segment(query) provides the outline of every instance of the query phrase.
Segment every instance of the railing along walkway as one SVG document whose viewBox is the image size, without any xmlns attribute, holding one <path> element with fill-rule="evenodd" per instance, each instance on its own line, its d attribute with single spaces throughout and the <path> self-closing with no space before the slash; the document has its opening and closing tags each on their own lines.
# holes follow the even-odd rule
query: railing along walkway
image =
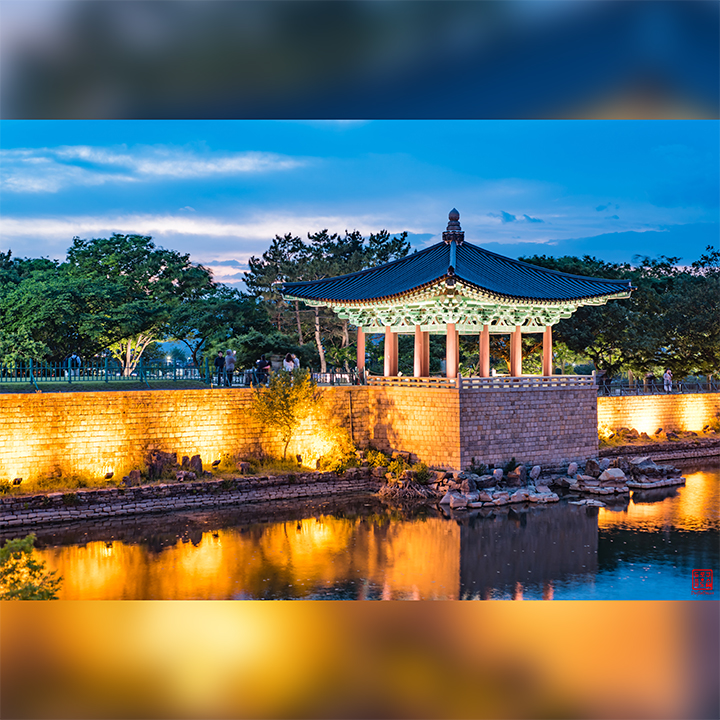
<svg viewBox="0 0 720 720">
<path fill-rule="evenodd" d="M 589 376 L 573 376 L 569 375 L 551 376 L 536 376 L 528 375 L 519 377 L 497 376 L 488 378 L 472 377 L 459 377 L 455 379 L 450 379 L 442 377 L 382 376 L 371 376 L 367 378 L 367 384 L 371 386 L 390 387 L 449 388 L 471 389 L 478 390 L 523 390 L 543 388 L 572 387 L 584 387 L 593 386 L 593 378 Z"/>
</svg>

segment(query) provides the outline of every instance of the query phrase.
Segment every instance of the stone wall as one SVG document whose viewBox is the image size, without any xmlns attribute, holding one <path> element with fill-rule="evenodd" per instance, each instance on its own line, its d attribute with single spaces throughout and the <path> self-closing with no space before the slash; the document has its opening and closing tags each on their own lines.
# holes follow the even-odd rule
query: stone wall
<svg viewBox="0 0 720 720">
<path fill-rule="evenodd" d="M 372 476 L 368 469 L 350 470 L 341 477 L 332 473 L 304 473 L 290 476 L 254 477 L 181 483 L 165 483 L 135 487 L 79 490 L 74 492 L 0 497 L 0 527 L 7 528 L 150 513 L 157 512 L 174 512 L 187 509 L 243 507 L 251 503 L 263 503 L 292 498 L 297 499 L 322 496 L 336 496 L 349 493 L 377 491 L 380 481 Z"/>
<path fill-rule="evenodd" d="M 199 454 L 206 466 L 226 453 L 251 456 L 262 448 L 268 454 L 281 455 L 283 446 L 275 435 L 259 425 L 251 416 L 252 389 L 221 389 L 15 394 L 0 395 L 0 481 L 76 474 L 101 478 L 112 471 L 116 478 L 144 465 L 148 451 L 153 448 L 188 456 Z M 290 455 L 300 454 L 307 465 L 332 447 L 332 425 L 345 426 L 359 447 L 373 446 L 385 450 L 408 450 L 429 464 L 460 470 L 475 456 L 485 463 L 505 461 L 514 455 L 519 461 L 546 463 L 597 455 L 594 388 L 555 388 L 494 391 L 389 387 L 337 387 L 323 389 L 325 405 L 323 412 L 303 422 L 288 450 Z"/>
<path fill-rule="evenodd" d="M 697 394 L 676 394 L 652 396 L 633 396 L 599 397 L 597 401 L 598 409 L 598 424 L 613 429 L 625 427 L 652 435 L 660 428 L 666 431 L 699 431 L 712 420 L 717 419 L 720 409 L 720 393 L 699 393 Z"/>
<path fill-rule="evenodd" d="M 596 397 L 596 389 L 592 386 L 528 388 L 497 390 L 463 389 L 460 393 L 461 467 L 467 466 L 473 457 L 484 464 L 504 462 L 514 456 L 518 462 L 556 465 L 569 460 L 583 461 L 597 455 L 598 447 Z"/>
</svg>

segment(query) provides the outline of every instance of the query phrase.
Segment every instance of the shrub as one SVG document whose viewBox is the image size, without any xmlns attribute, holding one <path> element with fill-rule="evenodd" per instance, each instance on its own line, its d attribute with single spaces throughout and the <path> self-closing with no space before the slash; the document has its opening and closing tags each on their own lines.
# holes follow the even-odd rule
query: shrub
<svg viewBox="0 0 720 720">
<path fill-rule="evenodd" d="M 503 468 L 504 475 L 507 475 L 515 469 L 519 464 L 513 456 L 506 464 Z"/>
<path fill-rule="evenodd" d="M 423 485 L 427 485 L 430 479 L 430 470 L 426 463 L 421 462 L 414 465 L 412 469 L 415 474 L 415 480 L 419 483 Z"/>
<path fill-rule="evenodd" d="M 366 452 L 366 459 L 371 467 L 388 467 L 391 461 L 390 457 L 380 451 L 371 449 Z"/>
<path fill-rule="evenodd" d="M 476 464 L 476 458 L 472 456 L 470 465 L 465 469 L 470 472 L 481 476 L 489 473 L 489 469 L 487 465 L 482 463 Z"/>
<path fill-rule="evenodd" d="M 45 572 L 45 563 L 36 559 L 33 555 L 33 549 L 35 538 L 33 533 L 24 538 L 9 540 L 0 548 L 0 600 L 55 600 L 63 577 L 56 577 L 57 571 Z"/>
<path fill-rule="evenodd" d="M 357 449 L 351 438 L 349 433 L 345 428 L 337 427 L 332 432 L 333 447 L 331 451 L 319 459 L 319 469 L 340 473 L 345 471 L 349 467 L 355 467 L 358 465 L 357 454 Z"/>
<path fill-rule="evenodd" d="M 399 456 L 395 459 L 391 460 L 388 465 L 388 472 L 392 473 L 394 479 L 396 480 L 400 478 L 401 476 L 409 467 L 408 463 L 406 462 L 404 458 Z"/>
</svg>

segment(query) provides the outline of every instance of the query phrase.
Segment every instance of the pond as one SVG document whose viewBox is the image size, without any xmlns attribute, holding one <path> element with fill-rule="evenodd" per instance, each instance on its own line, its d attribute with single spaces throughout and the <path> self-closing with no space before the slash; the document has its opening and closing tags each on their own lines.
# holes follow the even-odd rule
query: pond
<svg viewBox="0 0 720 720">
<path fill-rule="evenodd" d="M 195 512 L 127 518 L 36 531 L 39 557 L 64 576 L 60 599 L 258 599 L 351 600 L 396 599 L 718 600 L 720 546 L 720 463 L 684 467 L 687 484 L 683 487 L 636 493 L 618 505 L 596 509 L 568 504 L 566 497 L 556 504 L 446 514 L 435 505 L 390 506 L 371 495 L 221 512 Z M 693 570 L 712 570 L 714 591 L 693 592 Z"/>
</svg>

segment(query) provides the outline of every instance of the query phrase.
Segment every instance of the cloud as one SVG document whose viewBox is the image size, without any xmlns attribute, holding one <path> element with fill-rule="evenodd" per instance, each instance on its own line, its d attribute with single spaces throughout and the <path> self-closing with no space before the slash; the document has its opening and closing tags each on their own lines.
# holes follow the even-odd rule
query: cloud
<svg viewBox="0 0 720 720">
<path fill-rule="evenodd" d="M 599 212 L 606 210 L 609 206 L 610 208 L 610 203 L 603 205 L 599 205 L 594 209 Z"/>
<path fill-rule="evenodd" d="M 488 213 L 488 217 L 499 218 L 503 224 L 509 223 L 517 221 L 517 217 L 511 214 L 501 210 L 500 214 L 494 213 Z"/>
<path fill-rule="evenodd" d="M 229 267 L 240 268 L 247 267 L 247 265 L 239 262 L 236 260 L 209 260 L 205 263 L 212 266 L 225 266 Z"/>
<path fill-rule="evenodd" d="M 524 218 L 526 222 L 535 223 L 544 223 L 545 221 L 539 218 L 532 217 L 524 213 L 523 218 Z"/>
<path fill-rule="evenodd" d="M 208 150 L 157 145 L 128 148 L 123 145 L 111 148 L 83 146 L 62 146 L 55 148 L 19 148 L 0 152 L 2 171 L 0 187 L 7 192 L 22 193 L 54 193 L 69 187 L 102 185 L 110 183 L 130 183 L 228 177 L 291 170 L 307 164 L 307 160 L 273 153 L 255 152 L 216 152 Z M 187 206 L 183 210 L 193 211 L 193 207 Z"/>
<path fill-rule="evenodd" d="M 605 218 L 608 219 L 619 220 L 619 216 L 617 215 L 612 215 Z"/>
</svg>

